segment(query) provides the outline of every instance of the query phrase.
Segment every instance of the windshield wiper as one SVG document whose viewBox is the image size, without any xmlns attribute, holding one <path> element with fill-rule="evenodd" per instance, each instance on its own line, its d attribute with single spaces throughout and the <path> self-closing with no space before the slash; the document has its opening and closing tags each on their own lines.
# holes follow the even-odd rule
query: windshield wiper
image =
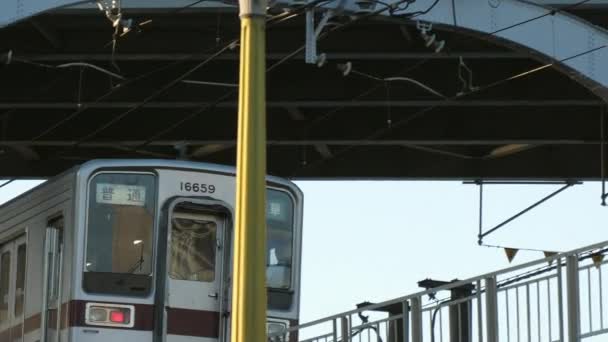
<svg viewBox="0 0 608 342">
<path fill-rule="evenodd" d="M 140 272 L 142 269 L 142 268 L 144 261 L 143 254 L 138 261 L 128 270 L 128 273 L 132 274 L 139 268 Z"/>
</svg>

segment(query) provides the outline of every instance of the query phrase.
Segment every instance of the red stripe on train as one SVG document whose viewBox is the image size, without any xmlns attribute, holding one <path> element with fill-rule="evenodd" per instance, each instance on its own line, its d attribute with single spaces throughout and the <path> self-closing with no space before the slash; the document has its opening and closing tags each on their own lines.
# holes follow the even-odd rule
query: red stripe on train
<svg viewBox="0 0 608 342">
<path fill-rule="evenodd" d="M 209 311 L 174 308 L 167 308 L 167 330 L 168 334 L 201 337 L 215 338 L 219 337 L 219 313 Z M 61 329 L 80 327 L 150 331 L 154 330 L 154 305 L 142 304 L 118 303 L 108 303 L 111 304 L 120 304 L 133 305 L 135 308 L 135 319 L 134 328 L 102 327 L 85 324 L 85 319 L 86 303 L 89 301 L 75 300 L 62 305 Z M 23 332 L 26 334 L 40 329 L 41 321 L 41 317 L 39 313 L 25 319 Z M 8 336 L 10 336 L 12 331 L 14 337 L 17 332 L 21 333 L 21 323 L 0 332 L 0 341 L 8 340 Z M 51 313 L 49 319 L 49 323 L 56 323 L 56 311 Z"/>
</svg>

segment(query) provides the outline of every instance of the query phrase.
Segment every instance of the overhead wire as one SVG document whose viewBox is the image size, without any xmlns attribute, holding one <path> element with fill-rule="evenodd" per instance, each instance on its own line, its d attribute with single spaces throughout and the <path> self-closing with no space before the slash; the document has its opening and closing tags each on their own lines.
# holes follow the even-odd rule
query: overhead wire
<svg viewBox="0 0 608 342">
<path fill-rule="evenodd" d="M 379 1 L 374 1 L 384 5 L 384 8 L 366 14 L 344 24 L 336 26 L 331 32 L 341 29 L 365 18 L 376 16 L 386 11 L 390 12 L 404 3 L 408 4 L 412 2 L 411 0 L 405 0 L 390 4 Z M 209 109 L 214 107 L 220 102 L 229 97 L 228 93 L 226 93 L 210 104 L 207 104 L 204 109 L 200 109 L 187 116 L 185 120 L 180 120 L 178 124 L 163 130 L 164 134 L 169 132 L 185 122 L 199 115 Z M 293 57 L 301 52 L 305 49 L 305 45 L 302 46 L 275 63 L 267 69 L 267 72 L 271 71 Z M 552 12 L 505 27 L 488 34 L 493 35 L 504 31 L 539 19 L 557 11 L 552 9 Z M 425 10 L 410 13 L 409 17 L 413 17 L 429 13 L 437 4 L 439 0 L 437 0 Z M 581 5 L 591 0 L 584 0 L 576 4 L 560 10 L 564 10 Z M 160 136 L 160 134 L 156 134 L 154 139 L 150 139 L 139 147 L 144 147 Z M 318 40 L 323 39 L 328 32 L 328 30 L 318 37 Z M 382 85 L 377 85 L 374 90 L 380 87 Z M 520 77 L 524 75 L 516 75 L 513 77 Z M 541 71 L 539 70 L 534 70 L 530 72 Z M 579 56 L 574 56 L 568 59 L 574 58 Z M 490 86 L 495 86 L 499 84 L 495 84 Z M 319 1 L 320 3 L 326 1 Z M 334 113 L 338 111 L 331 111 Z M 508 81 L 512 79 L 511 77 Z"/>
<path fill-rule="evenodd" d="M 56 65 L 34 62 L 24 59 L 17 57 L 12 58 L 13 61 L 45 68 L 54 69 L 58 69 L 74 67 L 85 67 L 93 69 L 113 77 L 121 80 L 125 80 L 125 77 L 122 76 L 111 71 L 93 64 L 84 62 L 75 62 L 67 63 Z"/>
<path fill-rule="evenodd" d="M 541 18 L 559 11 L 566 10 L 573 7 L 581 5 L 591 0 L 585 0 L 571 6 L 568 6 L 558 10 L 553 10 L 549 13 L 506 27 L 488 34 L 492 35 L 503 31 Z M 133 108 L 117 116 L 109 122 L 103 125 L 92 133 L 79 140 L 76 145 L 92 137 L 121 119 L 133 111 Z M 47 134 L 62 124 L 70 120 L 87 109 L 85 107 L 78 110 L 57 124 L 46 130 L 41 134 L 31 140 L 35 140 Z M 149 102 L 157 96 L 173 86 L 175 82 L 171 82 L 168 87 L 164 87 L 147 98 L 139 105 L 135 107 L 137 109 Z M 303 46 L 281 60 L 271 66 L 268 71 L 272 70 L 299 53 L 303 50 L 305 46 Z M 412 1 L 400 1 L 385 8 L 378 11 L 375 11 L 363 17 L 367 17 L 377 15 L 383 12 L 388 11 L 405 2 L 409 4 Z M 436 0 L 430 7 L 423 11 L 421 11 L 410 13 L 409 17 L 425 14 L 429 12 L 435 7 L 439 0 Z M 111 95 L 116 88 L 97 99 L 93 104 L 104 99 Z M 280 17 L 293 17 L 293 13 L 285 13 L 274 18 L 278 18 L 278 22 L 282 22 Z M 321 3 L 328 2 L 328 0 L 319 0 L 312 3 L 314 6 Z M 217 99 L 220 101 L 226 98 L 228 93 Z M 360 21 L 361 17 L 347 23 L 347 24 L 351 24 L 356 21 Z M 213 106 L 213 104 L 210 106 L 205 106 L 202 111 Z M 346 25 L 342 25 L 335 28 L 338 29 L 343 27 Z M 209 61 L 208 59 L 202 62 L 205 64 Z M 198 109 L 196 113 L 202 113 Z M 220 49 L 221 53 L 226 50 Z M 213 55 L 211 56 L 216 56 L 217 53 Z M 303 6 L 304 9 L 307 5 Z M 423 64 L 424 62 L 418 64 Z"/>
<path fill-rule="evenodd" d="M 414 17 L 422 15 L 427 14 L 436 7 L 436 6 L 439 2 L 439 0 L 435 0 L 428 8 L 422 11 L 418 11 L 404 14 L 404 16 L 409 17 Z"/>
<path fill-rule="evenodd" d="M 531 22 L 560 12 L 570 10 L 585 4 L 592 0 L 583 0 L 577 3 L 557 9 L 552 9 L 545 14 L 510 25 L 484 34 L 487 36 L 492 36 L 505 31 Z M 347 106 L 342 106 L 333 109 L 322 115 L 317 119 L 315 119 L 306 129 L 312 129 L 316 125 L 327 120 L 336 113 L 345 108 Z M 396 74 L 407 74 L 411 72 L 431 60 L 431 58 L 426 58 L 417 62 L 411 66 L 406 66 Z M 377 84 L 372 86 L 355 97 L 350 101 L 355 101 L 358 99 L 370 94 L 381 87 L 381 84 Z M 461 36 L 461 37 L 452 41 L 453 42 L 459 42 L 474 39 L 472 36 Z M 432 9 L 433 5 L 429 8 Z"/>
<path fill-rule="evenodd" d="M 34 142 L 51 133 L 68 122 L 79 116 L 91 106 L 96 104 L 108 98 L 120 90 L 138 81 L 145 79 L 151 75 L 170 68 L 179 64 L 190 58 L 191 56 L 186 57 L 172 62 L 168 64 L 144 73 L 132 78 L 127 79 L 126 81 L 113 87 L 108 91 L 87 104 L 84 104 L 76 110 L 47 128 L 35 136 L 30 139 L 30 142 Z"/>
<path fill-rule="evenodd" d="M 592 0 L 583 0 L 574 4 L 557 9 L 553 8 L 548 11 L 547 13 L 509 25 L 488 33 L 481 33 L 485 36 L 493 36 L 497 34 L 540 19 L 564 11 L 570 10 L 583 5 Z M 333 115 L 346 107 L 347 106 L 340 106 L 329 111 L 318 119 L 314 120 L 307 130 L 312 129 L 317 124 L 327 120 L 333 116 Z M 530 73 L 533 73 L 552 66 L 556 63 L 550 63 L 538 68 L 536 68 L 521 74 L 515 75 L 508 79 L 495 82 L 494 86 L 504 83 L 516 78 L 522 77 Z M 406 68 L 401 73 L 408 73 L 426 63 L 431 58 L 426 58 L 416 63 L 415 65 Z M 365 91 L 352 99 L 360 98 L 365 96 L 380 88 L 380 83 L 372 86 Z M 558 62 L 564 62 L 580 56 L 586 54 L 596 51 L 598 49 L 592 49 L 590 50 L 578 55 L 572 56 Z M 437 106 L 432 106 L 414 114 L 415 118 L 435 108 Z M 473 37 L 465 36 L 462 38 L 455 40 L 456 42 L 466 40 L 473 39 Z M 310 168 L 314 163 L 307 163 L 303 168 Z M 435 3 L 429 7 L 428 13 L 437 4 Z M 330 160 L 325 158 L 317 161 L 318 162 L 324 162 Z M 606 47 L 604 46 L 598 48 L 600 49 Z M 334 153 L 334 159 L 336 156 Z"/>
<path fill-rule="evenodd" d="M 487 90 L 519 78 L 533 74 L 546 69 L 556 64 L 571 60 L 608 47 L 608 45 L 601 45 L 569 57 L 523 72 L 514 75 L 479 87 L 473 91 L 466 93 L 456 95 L 439 102 L 446 102 L 455 101 L 461 98 Z M 363 140 L 371 140 L 379 138 L 386 133 L 392 131 L 392 129 L 405 125 L 438 107 L 440 105 L 436 104 L 420 110 L 408 117 L 393 123 L 391 127 L 379 129 L 363 138 Z M 348 146 L 341 150 L 333 153 L 331 160 L 335 160 L 337 157 L 341 156 L 355 148 L 357 146 Z M 313 167 L 330 160 L 329 158 L 323 158 L 311 163 L 308 163 L 303 167 L 298 170 L 299 171 Z"/>
<path fill-rule="evenodd" d="M 81 143 L 95 136 L 104 130 L 121 120 L 128 115 L 136 111 L 155 99 L 159 96 L 165 93 L 186 78 L 207 64 L 226 51 L 232 48 L 232 42 L 230 42 L 207 58 L 173 80 L 157 90 L 135 106 L 132 107 L 111 119 L 77 141 L 74 145 L 77 146 Z"/>
<path fill-rule="evenodd" d="M 528 23 L 544 18 L 548 16 L 552 16 L 558 13 L 563 12 L 574 9 L 583 5 L 591 1 L 592 0 L 582 0 L 576 3 L 559 8 L 552 8 L 548 9 L 546 13 L 512 24 L 490 32 L 479 32 L 478 35 L 484 37 L 493 36 L 497 34 Z M 405 72 L 410 72 L 431 60 L 431 58 L 427 58 L 418 62 L 413 66 Z M 473 39 L 479 36 L 462 36 L 457 39 L 453 39 L 452 43 L 456 42 L 460 42 Z M 455 18 L 455 11 L 452 12 Z"/>
<path fill-rule="evenodd" d="M 411 83 L 421 88 L 434 95 L 443 99 L 447 99 L 448 97 L 442 94 L 438 91 L 426 85 L 421 82 L 411 78 L 398 76 L 394 77 L 384 77 L 386 78 L 379 77 L 366 73 L 358 71 L 353 69 L 354 70 L 350 70 L 350 73 L 356 74 L 376 81 L 385 82 L 402 81 L 406 82 Z"/>
<path fill-rule="evenodd" d="M 143 148 L 160 137 L 172 131 L 184 123 L 215 107 L 215 106 L 238 92 L 235 88 L 222 95 L 212 102 L 204 105 L 187 115 L 170 126 L 162 130 L 135 148 Z M 344 24 L 334 27 L 330 30 L 319 35 L 318 39 L 321 40 L 329 34 L 344 28 L 344 27 L 349 26 L 358 21 L 381 13 L 388 10 L 388 8 L 384 8 L 358 17 Z M 306 45 L 304 45 L 296 49 L 280 60 L 274 63 L 266 69 L 267 74 L 288 60 L 294 57 L 304 50 Z M 399 4 L 409 0 L 403 0 L 396 3 Z M 327 0 L 321 0 L 317 3 L 327 2 Z"/>
<path fill-rule="evenodd" d="M 122 119 L 131 113 L 139 109 L 145 105 L 170 89 L 190 75 L 226 51 L 233 48 L 239 41 L 239 38 L 233 40 L 217 51 L 209 57 L 173 80 L 149 96 L 137 105 L 120 114 L 109 121 L 102 125 L 92 132 L 78 140 L 75 145 L 76 146 L 85 141 L 95 136 L 102 131 L 106 129 Z M 318 0 L 301 7 L 306 8 L 311 8 L 321 3 L 328 2 L 328 0 Z M 279 15 L 280 18 L 288 15 L 284 13 Z M 297 11 L 299 12 L 303 9 L 298 7 Z M 231 90 L 231 94 L 236 92 L 236 90 Z M 270 25 L 275 24 L 273 21 Z M 202 108 L 207 108 L 207 105 Z M 274 17 L 269 19 L 273 20 Z"/>
<path fill-rule="evenodd" d="M 149 96 L 136 106 L 120 114 L 99 127 L 91 133 L 80 139 L 73 145 L 76 146 L 91 138 L 141 107 L 169 89 L 203 65 L 207 64 L 212 58 L 208 58 L 176 79 Z M 294 13 L 302 12 L 307 9 L 316 7 L 317 5 L 336 0 L 317 0 L 307 4 L 296 8 L 290 12 L 283 13 L 269 19 L 270 24 L 276 24 L 271 20 L 277 20 L 277 24 L 283 22 L 286 17 L 292 18 Z M 61 120 L 30 140 L 33 141 L 37 140 L 55 130 L 55 129 L 79 115 L 89 107 L 83 106 L 65 118 Z M 187 116 L 185 120 L 178 121 L 178 125 L 195 117 L 209 108 L 213 108 L 216 103 L 218 103 L 232 95 L 236 91 L 230 91 L 222 96 L 212 103 L 201 108 Z M 391 9 L 388 7 L 361 16 L 345 24 L 333 28 L 332 32 L 340 29 L 364 18 L 377 15 Z M 272 70 L 304 50 L 304 45 L 282 59 L 272 65 L 267 71 Z M 112 95 L 118 88 L 114 88 L 90 104 L 94 104 Z M 236 39 L 210 57 L 217 56 L 239 41 Z M 142 79 L 153 73 L 157 72 L 157 69 L 127 81 L 129 84 L 136 80 Z M 398 6 L 403 3 L 412 0 L 403 0 L 395 3 L 393 6 Z M 162 132 L 166 133 L 173 129 L 176 125 L 172 125 L 168 129 L 164 129 Z M 149 140 L 140 147 L 146 146 L 150 142 L 154 140 Z M 320 35 L 318 39 L 322 39 L 327 33 Z M 166 69 L 172 65 L 167 65 Z M 178 63 L 179 61 L 173 62 Z"/>
<path fill-rule="evenodd" d="M 34 142 L 51 133 L 68 122 L 79 116 L 91 106 L 100 102 L 108 98 L 118 91 L 124 89 L 128 86 L 138 81 L 145 79 L 150 76 L 190 60 L 198 54 L 193 53 L 189 55 L 163 66 L 154 69 L 127 80 L 98 97 L 87 105 L 82 105 L 76 110 L 54 124 L 48 127 L 38 134 L 30 139 L 30 142 Z M 316 6 L 319 4 L 336 0 L 315 0 L 309 4 L 296 7 L 291 11 L 274 16 L 269 19 L 269 27 L 275 24 L 274 20 L 277 20 L 276 24 L 281 23 L 281 19 L 287 17 L 294 12 L 298 13 L 307 9 L 307 8 Z M 228 45 L 238 42 L 237 38 Z M 215 46 L 214 48 L 207 49 L 206 53 L 215 49 Z M 199 3 L 203 1 L 198 1 L 195 3 Z M 190 7 L 194 5 L 191 3 Z"/>
</svg>

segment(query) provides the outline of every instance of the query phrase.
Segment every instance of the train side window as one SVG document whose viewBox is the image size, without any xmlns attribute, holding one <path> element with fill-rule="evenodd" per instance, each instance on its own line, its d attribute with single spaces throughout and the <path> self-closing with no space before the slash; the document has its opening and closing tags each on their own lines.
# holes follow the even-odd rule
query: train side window
<svg viewBox="0 0 608 342">
<path fill-rule="evenodd" d="M 16 291 L 14 312 L 16 317 L 20 317 L 23 313 L 23 309 L 25 290 L 26 259 L 26 244 L 22 244 L 18 246 L 17 253 L 17 265 L 16 282 L 15 291 Z"/>
<path fill-rule="evenodd" d="M 3 252 L 0 258 L 0 324 L 7 322 L 9 318 L 9 285 L 11 258 L 10 252 Z"/>
<path fill-rule="evenodd" d="M 173 279 L 206 282 L 213 282 L 215 279 L 215 271 L 217 231 L 217 226 L 216 222 L 194 217 L 179 217 L 179 213 L 175 212 L 172 219 L 171 242 L 170 248 L 171 258 L 169 274 Z"/>
</svg>

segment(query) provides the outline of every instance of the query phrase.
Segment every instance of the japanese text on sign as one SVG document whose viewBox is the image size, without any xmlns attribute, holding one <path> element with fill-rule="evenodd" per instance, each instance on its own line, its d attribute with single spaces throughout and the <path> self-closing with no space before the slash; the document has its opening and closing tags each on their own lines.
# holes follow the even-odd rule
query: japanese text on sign
<svg viewBox="0 0 608 342">
<path fill-rule="evenodd" d="M 285 213 L 286 215 L 285 210 L 283 207 L 282 203 L 269 201 L 267 204 L 266 211 L 267 217 L 271 219 L 280 220 L 285 220 L 286 218 Z"/>
<path fill-rule="evenodd" d="M 146 194 L 146 188 L 143 186 L 137 186 L 117 184 L 99 183 L 101 184 L 97 184 L 96 195 L 96 202 L 99 203 L 120 205 L 145 206 Z"/>
</svg>

